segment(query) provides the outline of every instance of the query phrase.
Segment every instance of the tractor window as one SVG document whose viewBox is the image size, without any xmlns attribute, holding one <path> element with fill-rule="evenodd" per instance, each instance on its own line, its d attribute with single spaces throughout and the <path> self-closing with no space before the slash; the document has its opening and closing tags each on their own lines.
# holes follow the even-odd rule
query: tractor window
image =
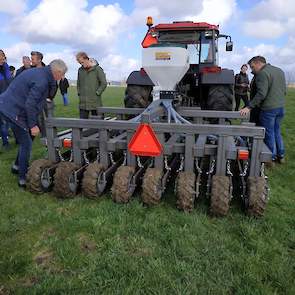
<svg viewBox="0 0 295 295">
<path fill-rule="evenodd" d="M 212 39 L 206 39 L 208 40 L 204 40 L 201 44 L 201 55 L 200 62 L 203 63 L 213 63 L 213 48 Z"/>
<path fill-rule="evenodd" d="M 199 44 L 188 44 L 187 47 L 187 49 L 189 53 L 189 63 L 192 64 L 199 64 Z"/>
</svg>

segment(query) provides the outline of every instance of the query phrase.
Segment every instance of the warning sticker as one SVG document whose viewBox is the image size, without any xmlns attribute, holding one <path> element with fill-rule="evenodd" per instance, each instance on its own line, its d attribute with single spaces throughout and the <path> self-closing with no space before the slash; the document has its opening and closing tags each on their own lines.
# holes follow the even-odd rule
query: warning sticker
<svg viewBox="0 0 295 295">
<path fill-rule="evenodd" d="M 155 59 L 158 60 L 170 60 L 171 58 L 171 56 L 169 52 L 155 52 Z"/>
</svg>

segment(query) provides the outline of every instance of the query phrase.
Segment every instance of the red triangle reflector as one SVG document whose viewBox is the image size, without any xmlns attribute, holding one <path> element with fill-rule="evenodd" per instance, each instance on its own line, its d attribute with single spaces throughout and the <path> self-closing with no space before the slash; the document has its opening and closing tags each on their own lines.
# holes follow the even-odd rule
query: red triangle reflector
<svg viewBox="0 0 295 295">
<path fill-rule="evenodd" d="M 153 130 L 149 124 L 144 124 L 143 122 L 137 129 L 135 133 L 129 143 L 128 146 L 129 151 L 134 155 L 143 156 L 159 156 L 162 152 L 162 147 Z"/>
</svg>

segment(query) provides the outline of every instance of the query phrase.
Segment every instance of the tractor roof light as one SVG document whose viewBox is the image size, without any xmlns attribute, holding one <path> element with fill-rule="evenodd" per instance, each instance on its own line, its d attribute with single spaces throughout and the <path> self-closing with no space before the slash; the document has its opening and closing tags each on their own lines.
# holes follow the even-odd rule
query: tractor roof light
<svg viewBox="0 0 295 295">
<path fill-rule="evenodd" d="M 153 27 L 153 18 L 150 16 L 148 16 L 146 21 L 146 25 L 150 28 L 152 25 Z"/>
</svg>

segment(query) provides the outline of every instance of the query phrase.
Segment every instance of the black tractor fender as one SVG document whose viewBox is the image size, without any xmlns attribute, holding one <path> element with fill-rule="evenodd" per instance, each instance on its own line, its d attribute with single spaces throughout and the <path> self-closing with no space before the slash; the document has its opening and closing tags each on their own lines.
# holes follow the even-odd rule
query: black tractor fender
<svg viewBox="0 0 295 295">
<path fill-rule="evenodd" d="M 154 86 L 154 84 L 150 78 L 145 71 L 141 70 L 139 71 L 135 71 L 131 72 L 126 81 L 127 85 L 135 85 L 150 86 Z"/>
<path fill-rule="evenodd" d="M 233 85 L 235 84 L 235 80 L 234 71 L 229 69 L 222 69 L 220 72 L 216 73 L 202 73 L 201 78 L 201 84 L 207 85 L 218 84 L 229 84 Z"/>
</svg>

